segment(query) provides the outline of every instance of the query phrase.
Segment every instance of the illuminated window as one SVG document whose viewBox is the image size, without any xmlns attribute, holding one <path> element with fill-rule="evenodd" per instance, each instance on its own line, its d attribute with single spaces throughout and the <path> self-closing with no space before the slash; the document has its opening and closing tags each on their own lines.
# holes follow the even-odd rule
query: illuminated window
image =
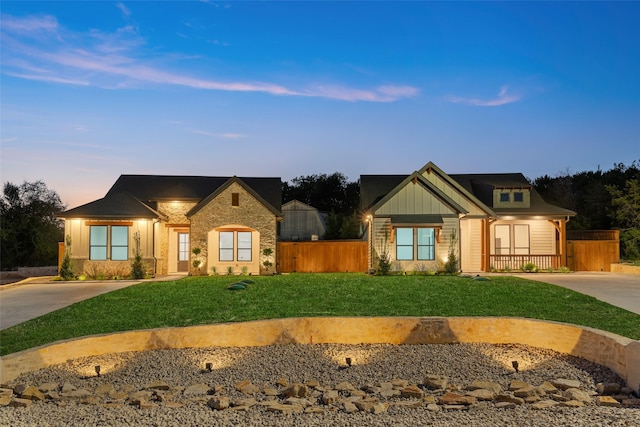
<svg viewBox="0 0 640 427">
<path fill-rule="evenodd" d="M 435 228 L 396 228 L 396 260 L 435 260 Z"/>
<path fill-rule="evenodd" d="M 97 260 L 97 261 L 110 259 L 116 261 L 124 261 L 128 260 L 128 246 L 129 242 L 128 231 L 129 226 L 122 226 L 94 225 L 90 227 L 90 241 L 89 256 L 90 260 Z"/>
<path fill-rule="evenodd" d="M 252 233 L 250 232 L 236 231 L 225 231 L 219 233 L 219 253 L 220 261 L 242 261 L 247 262 L 252 260 Z M 234 260 L 234 252 L 236 256 Z"/>
</svg>

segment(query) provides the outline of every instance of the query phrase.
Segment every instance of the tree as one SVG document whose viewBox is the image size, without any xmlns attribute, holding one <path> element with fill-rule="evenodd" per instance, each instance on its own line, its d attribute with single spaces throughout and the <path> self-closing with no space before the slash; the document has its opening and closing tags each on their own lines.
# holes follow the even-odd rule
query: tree
<svg viewBox="0 0 640 427">
<path fill-rule="evenodd" d="M 624 190 L 611 185 L 605 187 L 611 196 L 611 209 L 610 214 L 614 222 L 621 230 L 620 236 L 622 257 L 628 259 L 640 259 L 640 179 L 632 179 L 625 182 Z"/>
<path fill-rule="evenodd" d="M 45 266 L 57 264 L 58 244 L 63 238 L 63 223 L 55 216 L 65 210 L 58 193 L 47 188 L 43 181 L 39 180 L 34 182 L 25 182 L 19 186 L 9 182 L 4 184 L 3 193 L 0 202 L 0 247 L 2 254 L 0 263 L 3 270 L 15 268 L 21 266 Z"/>
<path fill-rule="evenodd" d="M 359 182 L 348 182 L 346 177 L 338 171 L 330 175 L 326 174 L 303 176 L 292 179 L 290 183 L 284 181 L 282 189 L 283 202 L 298 200 L 324 212 L 330 212 L 327 218 L 327 230 L 323 239 L 352 239 L 360 237 L 360 222 L 357 216 L 360 201 Z"/>
</svg>

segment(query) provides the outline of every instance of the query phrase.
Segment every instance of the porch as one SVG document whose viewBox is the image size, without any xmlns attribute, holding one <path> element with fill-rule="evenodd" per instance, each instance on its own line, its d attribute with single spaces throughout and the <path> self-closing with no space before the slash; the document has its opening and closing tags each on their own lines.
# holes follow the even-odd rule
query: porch
<svg viewBox="0 0 640 427">
<path fill-rule="evenodd" d="M 496 270 L 517 270 L 526 264 L 533 263 L 540 270 L 551 269 L 557 269 L 562 266 L 561 255 L 557 255 L 490 255 L 490 267 Z"/>
</svg>

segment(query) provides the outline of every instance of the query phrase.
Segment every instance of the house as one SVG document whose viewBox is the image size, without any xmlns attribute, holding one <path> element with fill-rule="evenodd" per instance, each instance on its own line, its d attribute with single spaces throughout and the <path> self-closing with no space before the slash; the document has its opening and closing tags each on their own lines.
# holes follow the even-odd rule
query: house
<svg viewBox="0 0 640 427">
<path fill-rule="evenodd" d="M 409 175 L 364 175 L 360 176 L 361 192 L 361 205 L 365 214 L 369 244 L 368 261 L 370 267 L 376 268 L 375 260 L 382 253 L 388 253 L 394 269 L 406 271 L 421 270 L 441 270 L 448 258 L 449 252 L 453 250 L 459 259 L 459 269 L 464 272 L 517 269 L 531 262 L 539 269 L 566 267 L 566 224 L 575 212 L 546 203 L 521 173 L 492 174 L 447 174 L 431 162 Z"/>
<path fill-rule="evenodd" d="M 326 225 L 323 217 L 316 208 L 297 200 L 292 200 L 282 205 L 283 220 L 280 224 L 280 229 L 279 236 L 281 241 L 305 241 L 316 240 L 322 237 L 326 232 Z"/>
<path fill-rule="evenodd" d="M 127 272 L 136 251 L 141 252 L 148 271 L 157 276 L 177 273 L 206 274 L 215 271 L 219 274 L 235 273 L 260 274 L 263 261 L 263 250 L 269 248 L 273 251 L 269 261 L 275 264 L 277 223 L 282 220 L 281 207 L 281 178 L 259 178 L 143 175 L 121 175 L 103 198 L 64 212 L 58 215 L 65 220 L 65 235 L 71 243 L 69 249 L 75 270 L 79 273 L 98 270 L 108 273 Z"/>
</svg>

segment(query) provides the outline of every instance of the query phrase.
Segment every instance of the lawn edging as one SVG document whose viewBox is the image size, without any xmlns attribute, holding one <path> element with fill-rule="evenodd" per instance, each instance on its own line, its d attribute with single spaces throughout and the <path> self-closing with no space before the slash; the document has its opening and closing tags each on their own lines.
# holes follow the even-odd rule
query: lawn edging
<svg viewBox="0 0 640 427">
<path fill-rule="evenodd" d="M 11 381 L 21 374 L 82 357 L 124 352 L 158 349 L 216 347 L 247 347 L 277 344 L 311 344 L 330 343 L 353 344 L 434 344 L 459 343 L 522 344 L 549 349 L 579 357 L 610 368 L 626 381 L 628 387 L 640 392 L 640 342 L 602 330 L 562 323 L 522 318 L 500 317 L 306 317 L 279 319 L 131 331 L 101 335 L 96 335 L 61 341 L 3 356 L 0 360 L 0 383 Z"/>
</svg>

